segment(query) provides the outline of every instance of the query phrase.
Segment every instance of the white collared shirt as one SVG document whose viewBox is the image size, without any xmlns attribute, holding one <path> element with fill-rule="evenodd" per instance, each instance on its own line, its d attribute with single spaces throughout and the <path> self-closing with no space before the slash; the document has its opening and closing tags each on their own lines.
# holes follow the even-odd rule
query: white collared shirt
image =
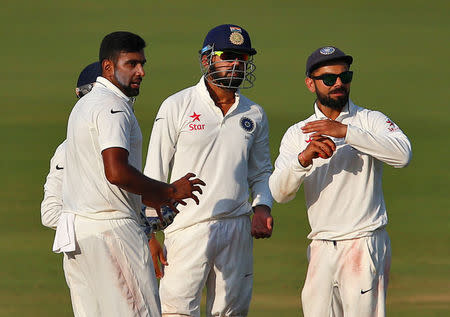
<svg viewBox="0 0 450 317">
<path fill-rule="evenodd" d="M 289 128 L 281 141 L 280 153 L 275 163 L 275 169 L 270 178 L 269 185 L 275 200 L 279 202 L 288 202 L 294 198 L 301 184 L 303 184 L 311 231 L 307 238 L 312 239 L 339 240 L 355 238 L 369 235 L 378 228 L 386 226 L 388 219 L 382 189 L 382 174 L 383 162 L 398 168 L 406 166 L 411 158 L 411 145 L 407 137 L 393 121 L 380 112 L 361 108 L 349 101 L 336 120 L 348 126 L 345 138 L 329 137 L 336 143 L 336 150 L 331 158 L 327 159 L 318 158 L 313 160 L 313 164 L 305 168 L 298 162 L 298 156 L 308 145 L 312 133 L 304 134 L 301 129 L 306 123 L 327 118 L 315 104 L 315 114 Z"/>
<path fill-rule="evenodd" d="M 125 148 L 129 152 L 128 163 L 140 171 L 142 167 L 142 134 L 138 123 L 133 111 L 134 98 L 130 98 L 125 95 L 114 85 L 103 77 L 98 77 L 96 83 L 91 92 L 79 100 L 74 107 L 68 120 L 66 151 L 66 160 L 63 179 L 63 211 L 95 219 L 136 218 L 136 213 L 141 207 L 141 196 L 130 193 L 109 182 L 105 175 L 102 154 L 103 150 L 113 147 Z"/>
<path fill-rule="evenodd" d="M 206 220 L 234 217 L 251 213 L 252 206 L 263 204 L 272 207 L 272 199 L 268 185 L 268 179 L 272 170 L 270 158 L 267 117 L 261 107 L 237 92 L 235 103 L 224 116 L 211 98 L 202 77 L 197 85 L 181 91 L 167 98 L 162 104 L 155 120 L 152 131 L 144 174 L 157 180 L 166 181 L 171 173 L 170 182 L 175 181 L 189 172 L 193 172 L 207 184 L 203 188 L 203 195 L 199 195 L 200 205 L 189 199 L 187 207 L 179 205 L 180 213 L 176 216 L 174 222 L 164 231 L 168 233 Z M 248 202 L 250 187 L 253 204 Z"/>
</svg>

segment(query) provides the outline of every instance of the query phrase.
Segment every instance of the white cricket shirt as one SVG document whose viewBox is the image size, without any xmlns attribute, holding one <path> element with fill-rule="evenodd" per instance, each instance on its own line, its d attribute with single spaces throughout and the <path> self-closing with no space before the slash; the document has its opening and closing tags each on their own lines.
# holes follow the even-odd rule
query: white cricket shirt
<svg viewBox="0 0 450 317">
<path fill-rule="evenodd" d="M 114 85 L 103 77 L 98 77 L 96 83 L 91 92 L 79 100 L 74 107 L 70 115 L 67 128 L 66 159 L 63 180 L 63 211 L 95 219 L 136 218 L 136 213 L 141 209 L 141 196 L 130 193 L 109 182 L 105 175 L 103 162 L 101 154 L 103 150 L 113 147 L 125 148 L 129 154 L 128 160 L 130 164 L 140 171 L 142 167 L 142 134 L 138 123 L 133 111 L 134 98 L 130 98 L 125 95 Z"/>
<path fill-rule="evenodd" d="M 268 185 L 268 179 L 272 170 L 270 158 L 268 132 L 268 121 L 262 107 L 236 92 L 236 101 L 225 116 L 212 100 L 202 77 L 198 84 L 172 95 L 163 102 L 156 117 L 152 130 L 144 174 L 159 181 L 167 181 L 170 173 L 170 183 L 192 172 L 207 184 L 203 188 L 203 195 L 198 195 L 201 204 L 197 206 L 192 199 L 186 200 L 187 206 L 178 206 L 181 212 L 176 216 L 174 222 L 164 231 L 168 233 L 206 220 L 234 217 L 251 213 L 252 206 L 261 205 L 272 206 L 272 199 Z M 249 203 L 249 187 L 251 191 L 252 204 Z"/>
<path fill-rule="evenodd" d="M 311 231 L 307 238 L 312 239 L 339 240 L 355 238 L 369 235 L 378 228 L 386 226 L 388 221 L 382 189 L 382 174 L 383 162 L 398 168 L 406 166 L 411 158 L 411 144 L 406 136 L 395 123 L 383 114 L 356 106 L 350 100 L 336 120 L 348 126 L 346 138 L 329 137 L 336 143 L 336 151 L 330 159 L 314 159 L 313 164 L 305 168 L 298 162 L 298 154 L 308 146 L 310 133 L 305 135 L 301 129 L 306 123 L 327 118 L 315 104 L 315 114 L 289 128 L 281 141 L 280 153 L 275 163 L 275 168 L 269 182 L 272 195 L 277 202 L 287 202 L 294 198 L 301 184 L 303 183 Z"/>
<path fill-rule="evenodd" d="M 61 212 L 62 206 L 62 184 L 63 172 L 65 164 L 65 145 L 66 141 L 63 141 L 57 148 L 50 162 L 50 169 L 44 185 L 44 197 L 41 206 L 41 219 L 44 226 L 54 229 L 56 229 Z"/>
</svg>

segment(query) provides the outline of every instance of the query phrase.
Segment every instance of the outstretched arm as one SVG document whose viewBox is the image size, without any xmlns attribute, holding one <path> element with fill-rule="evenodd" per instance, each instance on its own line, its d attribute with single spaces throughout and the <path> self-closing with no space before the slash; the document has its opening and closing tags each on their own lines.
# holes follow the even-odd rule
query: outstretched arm
<svg viewBox="0 0 450 317">
<path fill-rule="evenodd" d="M 178 202 L 185 205 L 184 199 L 191 198 L 198 203 L 198 198 L 194 192 L 202 193 L 199 185 L 206 185 L 203 181 L 197 178 L 192 179 L 195 175 L 190 173 L 172 184 L 167 184 L 147 177 L 128 163 L 128 151 L 122 148 L 113 147 L 107 149 L 102 152 L 105 174 L 109 182 L 129 192 L 141 195 L 143 203 L 154 208 L 160 213 L 159 209 L 163 205 L 168 205 L 172 208 L 176 209 L 172 202 Z"/>
</svg>

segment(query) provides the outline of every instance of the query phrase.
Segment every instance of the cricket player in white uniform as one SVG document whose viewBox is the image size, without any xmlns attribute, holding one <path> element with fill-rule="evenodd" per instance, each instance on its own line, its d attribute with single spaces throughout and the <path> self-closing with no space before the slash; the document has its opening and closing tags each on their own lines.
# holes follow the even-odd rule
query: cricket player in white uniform
<svg viewBox="0 0 450 317">
<path fill-rule="evenodd" d="M 44 186 L 44 197 L 41 206 L 41 219 L 44 226 L 51 228 L 55 230 L 61 214 L 62 204 L 62 187 L 63 171 L 65 163 L 65 145 L 66 141 L 64 140 L 57 148 L 50 162 L 50 170 Z M 90 92 L 94 85 L 98 76 L 102 75 L 100 62 L 95 62 L 86 66 L 81 72 L 78 78 L 75 92 L 78 99 Z"/>
<path fill-rule="evenodd" d="M 166 204 L 174 208 L 173 202 L 185 203 L 182 199 L 191 198 L 198 202 L 195 191 L 201 192 L 199 186 L 204 183 L 198 179 L 190 179 L 196 175 L 189 173 L 171 185 L 145 177 L 141 172 L 141 149 L 142 135 L 133 109 L 134 97 L 138 95 L 141 81 L 145 74 L 143 67 L 146 61 L 144 53 L 145 41 L 137 35 L 127 32 L 115 32 L 105 36 L 101 44 L 99 56 L 102 67 L 102 72 L 91 92 L 77 102 L 70 115 L 67 129 L 66 152 L 63 180 L 63 208 L 57 227 L 54 247 L 64 252 L 64 269 L 71 296 L 75 316 L 160 316 L 160 305 L 155 275 L 146 237 L 139 224 L 138 215 L 142 202 L 159 210 L 161 205 Z"/>
<path fill-rule="evenodd" d="M 382 173 L 383 163 L 399 168 L 406 166 L 411 158 L 411 145 L 408 139 L 396 124 L 381 112 L 369 110 L 356 105 L 348 98 L 353 72 L 348 69 L 354 59 L 335 47 L 321 47 L 313 52 L 307 60 L 305 83 L 308 89 L 317 95 L 313 113 L 309 118 L 290 127 L 281 141 L 280 152 L 275 164 L 275 169 L 270 178 L 270 188 L 275 200 L 282 203 L 291 201 L 303 182 L 311 232 L 308 236 L 312 241 L 308 249 L 309 266 L 302 294 L 302 304 L 305 317 L 353 316 L 385 316 L 385 301 L 391 258 L 390 240 L 385 228 L 387 224 L 387 215 L 382 189 Z"/>
<path fill-rule="evenodd" d="M 165 246 L 168 264 L 160 284 L 160 292 L 163 316 L 200 316 L 200 305 L 203 286 L 207 288 L 206 316 L 246 316 L 251 298 L 253 276 L 252 237 L 265 238 L 271 236 L 273 219 L 270 214 L 272 199 L 268 185 L 268 179 L 272 170 L 269 151 L 268 122 L 263 108 L 241 94 L 239 88 L 252 86 L 254 78 L 253 56 L 257 52 L 252 47 L 248 33 L 238 25 L 219 25 L 208 32 L 200 52 L 200 60 L 204 75 L 196 85 L 172 95 L 163 102 L 154 122 L 144 174 L 162 181 L 179 177 L 183 170 L 191 170 L 206 182 L 202 200 L 198 206 L 188 202 L 165 231 Z M 251 191 L 252 203 L 249 202 L 249 187 Z"/>
<path fill-rule="evenodd" d="M 66 141 L 64 140 L 57 148 L 50 162 L 50 170 L 44 186 L 44 198 L 41 204 L 41 219 L 43 225 L 52 229 L 56 230 L 61 213 L 62 207 L 62 186 L 63 172 L 65 160 L 65 147 Z M 101 64 L 97 61 L 86 66 L 81 72 L 78 78 L 75 92 L 78 99 L 90 92 L 95 84 L 97 77 L 102 75 Z M 165 264 L 165 257 L 162 249 L 153 231 L 149 240 L 149 245 L 155 270 L 156 277 L 159 278 L 163 275 L 159 267 L 158 260 Z M 60 252 L 59 248 L 55 248 L 54 252 Z"/>
</svg>

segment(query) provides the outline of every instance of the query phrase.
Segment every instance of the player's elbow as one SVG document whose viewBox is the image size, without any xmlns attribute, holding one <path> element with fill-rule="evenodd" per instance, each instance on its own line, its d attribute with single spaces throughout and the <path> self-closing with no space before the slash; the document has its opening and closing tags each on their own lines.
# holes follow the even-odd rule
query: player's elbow
<svg viewBox="0 0 450 317">
<path fill-rule="evenodd" d="M 412 152 L 410 149 L 407 151 L 403 151 L 398 157 L 396 162 L 394 166 L 396 168 L 403 168 L 409 165 L 410 162 L 412 158 Z"/>
<path fill-rule="evenodd" d="M 412 157 L 412 153 L 410 153 L 406 156 L 404 156 L 400 162 L 397 167 L 399 168 L 403 168 L 409 165 L 410 162 Z"/>
<path fill-rule="evenodd" d="M 292 200 L 295 196 L 295 194 L 290 194 L 284 191 L 281 190 L 277 192 L 272 192 L 273 199 L 278 203 L 286 203 Z"/>
<path fill-rule="evenodd" d="M 117 170 L 111 169 L 105 169 L 105 176 L 109 183 L 110 183 L 117 186 L 122 185 L 122 178 L 120 174 L 120 173 L 117 172 Z"/>
<path fill-rule="evenodd" d="M 294 198 L 295 197 L 295 193 L 291 193 L 286 190 L 284 186 L 275 186 L 275 184 L 269 180 L 269 186 L 273 199 L 278 203 L 284 203 L 288 202 Z"/>
<path fill-rule="evenodd" d="M 106 180 L 107 178 L 108 182 L 112 184 L 120 187 L 124 185 L 127 185 L 127 180 L 128 180 L 127 176 L 129 172 L 128 166 L 118 163 L 117 164 L 113 164 L 105 165 L 105 169 L 104 169 Z"/>
<path fill-rule="evenodd" d="M 59 218 L 56 214 L 56 212 L 44 211 L 41 210 L 41 222 L 43 226 L 53 229 L 56 229 Z"/>
</svg>

